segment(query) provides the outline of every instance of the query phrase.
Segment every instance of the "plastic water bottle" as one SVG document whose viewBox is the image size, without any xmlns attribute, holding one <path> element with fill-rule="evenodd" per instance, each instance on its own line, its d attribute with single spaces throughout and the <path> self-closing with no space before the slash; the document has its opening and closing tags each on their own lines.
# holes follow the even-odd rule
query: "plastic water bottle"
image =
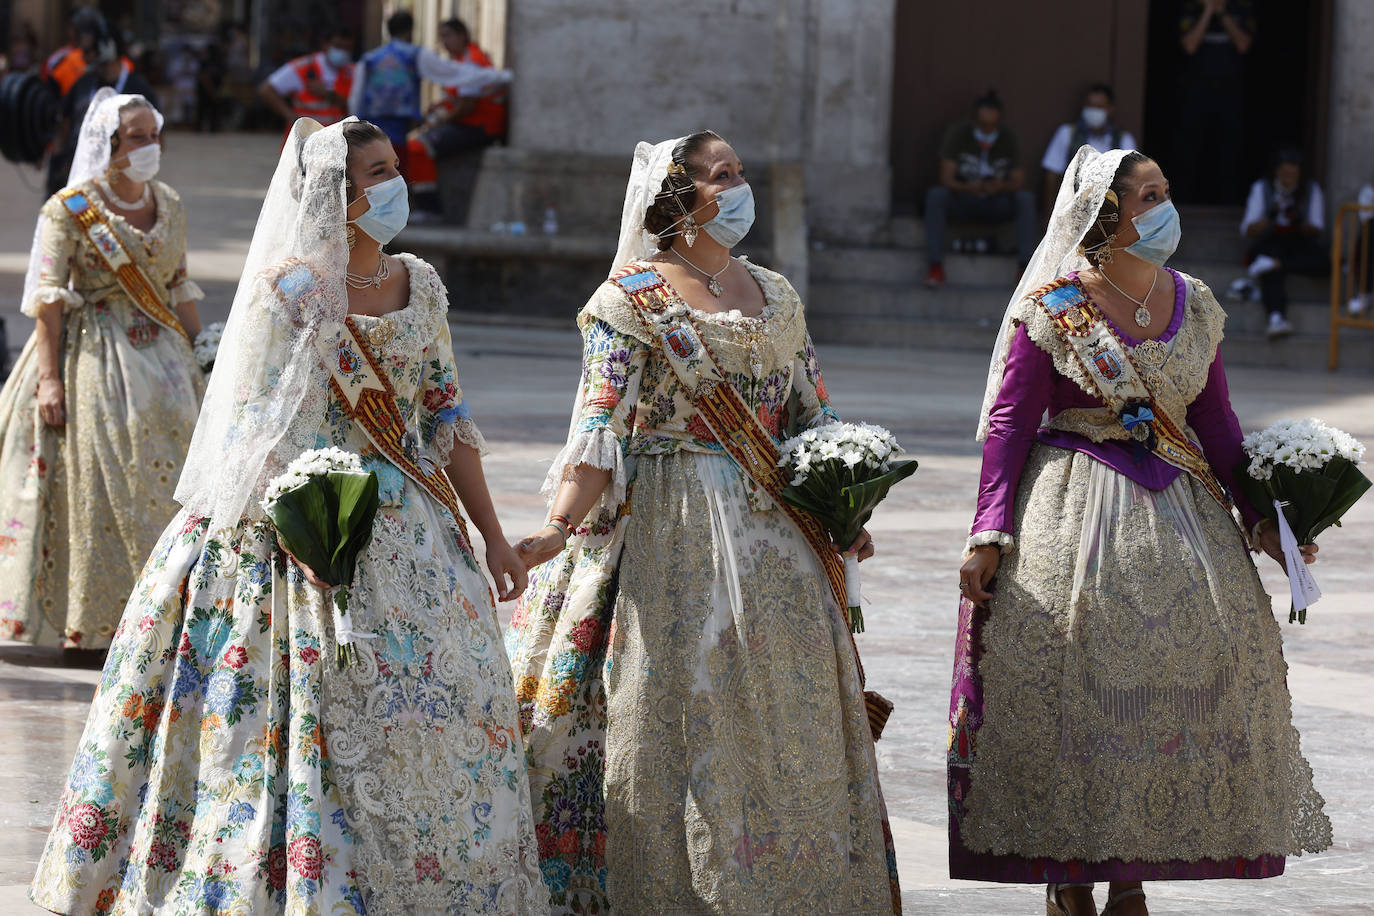
<svg viewBox="0 0 1374 916">
<path fill-rule="evenodd" d="M 557 235 L 559 229 L 556 209 L 550 205 L 545 211 L 542 226 L 543 233 L 547 236 Z"/>
</svg>

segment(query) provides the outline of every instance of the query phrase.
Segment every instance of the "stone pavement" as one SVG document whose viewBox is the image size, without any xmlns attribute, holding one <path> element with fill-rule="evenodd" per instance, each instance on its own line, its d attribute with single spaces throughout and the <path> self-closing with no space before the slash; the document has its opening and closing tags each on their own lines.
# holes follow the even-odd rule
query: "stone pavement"
<svg viewBox="0 0 1374 916">
<path fill-rule="evenodd" d="M 944 751 L 959 559 L 977 485 L 978 453 L 970 437 L 983 386 L 985 358 L 945 352 L 822 347 L 819 352 L 836 406 L 844 416 L 888 425 L 922 465 L 916 476 L 893 491 L 870 525 L 881 553 L 864 566 L 868 632 L 859 638 L 871 684 L 898 704 L 877 752 L 895 835 L 906 913 L 1025 914 L 1042 912 L 1043 889 L 949 881 L 945 865 Z M 1284 625 L 1296 721 L 1335 829 L 1335 848 L 1321 855 L 1291 860 L 1286 876 L 1262 882 L 1174 882 L 1148 887 L 1155 914 L 1374 914 L 1374 789 L 1368 762 L 1374 731 L 1374 675 L 1368 660 L 1374 649 L 1374 604 L 1370 600 L 1369 554 L 1374 546 L 1374 498 L 1353 509 L 1344 528 L 1325 533 L 1317 576 L 1326 593 L 1305 627 Z M 454 342 L 464 389 L 493 448 L 486 472 L 509 538 L 514 539 L 542 522 L 543 506 L 537 494 L 546 466 L 562 442 L 579 362 L 578 338 L 570 329 L 455 325 Z M 98 672 L 62 668 L 56 654 L 0 643 L 0 916 L 40 912 L 25 900 L 24 888 L 43 846 Z M 258 168 L 269 171 L 276 141 L 224 140 L 234 155 L 216 165 L 201 187 L 174 179 L 192 209 L 192 270 L 230 291 L 257 208 L 245 179 Z M 1374 395 L 1361 379 L 1314 372 L 1231 371 L 1232 396 L 1245 429 L 1257 429 L 1280 417 L 1317 415 L 1374 444 Z M 0 236 L 0 304 L 18 300 L 11 264 L 27 246 L 27 233 L 10 226 Z M 175 136 L 172 150 L 216 154 L 210 138 Z M 1287 588 L 1278 568 L 1266 560 L 1260 569 L 1272 595 Z M 1286 620 L 1286 599 L 1274 607 Z"/>
</svg>

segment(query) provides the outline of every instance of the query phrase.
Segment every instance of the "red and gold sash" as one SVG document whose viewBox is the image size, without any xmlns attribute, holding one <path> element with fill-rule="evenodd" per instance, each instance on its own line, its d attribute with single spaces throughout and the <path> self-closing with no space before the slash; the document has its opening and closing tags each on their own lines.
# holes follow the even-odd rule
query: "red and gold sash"
<svg viewBox="0 0 1374 916">
<path fill-rule="evenodd" d="M 1204 455 L 1162 407 L 1136 364 L 1135 358 L 1097 306 L 1073 280 L 1061 279 L 1037 291 L 1031 296 L 1044 312 L 1104 404 L 1118 416 L 1133 402 L 1146 402 L 1153 416 L 1141 433 L 1153 432 L 1153 442 L 1148 445 L 1152 453 L 1167 463 L 1184 471 L 1197 480 L 1220 505 L 1230 513 L 1232 501 Z M 1148 441 L 1138 436 L 1132 436 L 1139 441 Z"/>
<path fill-rule="evenodd" d="M 776 505 L 798 527 L 824 570 L 829 586 L 845 620 L 846 630 L 850 630 L 844 565 L 823 525 L 813 516 L 784 500 L 781 493 L 788 483 L 788 475 L 779 465 L 780 452 L 777 444 L 718 367 L 700 332 L 686 312 L 672 316 L 666 314 L 671 304 L 666 281 L 657 271 L 630 265 L 610 277 L 632 299 L 645 325 L 656 339 L 692 403 L 718 443 L 748 477 L 772 497 Z M 873 738 L 877 740 L 894 705 L 876 692 L 865 692 L 865 705 Z M 850 638 L 862 685 L 866 679 L 852 632 Z"/>
<path fill-rule="evenodd" d="M 76 188 L 66 188 L 57 195 L 80 231 L 116 278 L 120 286 L 139 310 L 159 325 L 190 338 L 174 311 L 168 306 L 135 258 L 125 248 L 98 208 L 93 205 L 85 192 Z"/>
<path fill-rule="evenodd" d="M 331 379 L 331 386 L 344 412 L 355 421 L 382 455 L 447 509 L 452 516 L 461 545 L 471 553 L 471 544 L 457 495 L 444 470 L 421 461 L 418 455 L 418 434 L 409 431 L 390 381 L 350 316 L 345 319 L 337 339 L 325 332 L 319 336 L 319 346 Z"/>
</svg>

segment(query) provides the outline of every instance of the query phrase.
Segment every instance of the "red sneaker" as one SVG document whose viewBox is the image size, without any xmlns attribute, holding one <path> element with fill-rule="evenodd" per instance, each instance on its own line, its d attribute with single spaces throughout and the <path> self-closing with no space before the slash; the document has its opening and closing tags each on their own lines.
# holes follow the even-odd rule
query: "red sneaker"
<svg viewBox="0 0 1374 916">
<path fill-rule="evenodd" d="M 938 263 L 930 265 L 926 276 L 925 283 L 928 288 L 935 289 L 943 286 L 946 281 L 946 277 L 943 265 Z"/>
</svg>

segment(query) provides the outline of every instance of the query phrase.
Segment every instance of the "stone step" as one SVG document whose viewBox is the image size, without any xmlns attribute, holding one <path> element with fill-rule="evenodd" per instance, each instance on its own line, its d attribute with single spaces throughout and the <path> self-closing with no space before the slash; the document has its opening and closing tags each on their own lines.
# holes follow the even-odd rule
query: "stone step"
<svg viewBox="0 0 1374 916">
<path fill-rule="evenodd" d="M 814 339 L 821 344 L 865 345 L 923 350 L 933 349 L 968 353 L 971 360 L 982 361 L 990 355 L 996 332 L 994 324 L 982 325 L 972 320 L 916 321 L 903 318 L 832 314 L 808 314 L 808 327 Z M 1327 367 L 1328 337 L 1324 334 L 1298 334 L 1272 343 L 1261 333 L 1232 331 L 1227 334 L 1220 348 L 1227 365 L 1282 369 L 1321 370 Z M 1348 328 L 1343 333 L 1339 375 L 1374 375 L 1374 332 Z"/>
</svg>

